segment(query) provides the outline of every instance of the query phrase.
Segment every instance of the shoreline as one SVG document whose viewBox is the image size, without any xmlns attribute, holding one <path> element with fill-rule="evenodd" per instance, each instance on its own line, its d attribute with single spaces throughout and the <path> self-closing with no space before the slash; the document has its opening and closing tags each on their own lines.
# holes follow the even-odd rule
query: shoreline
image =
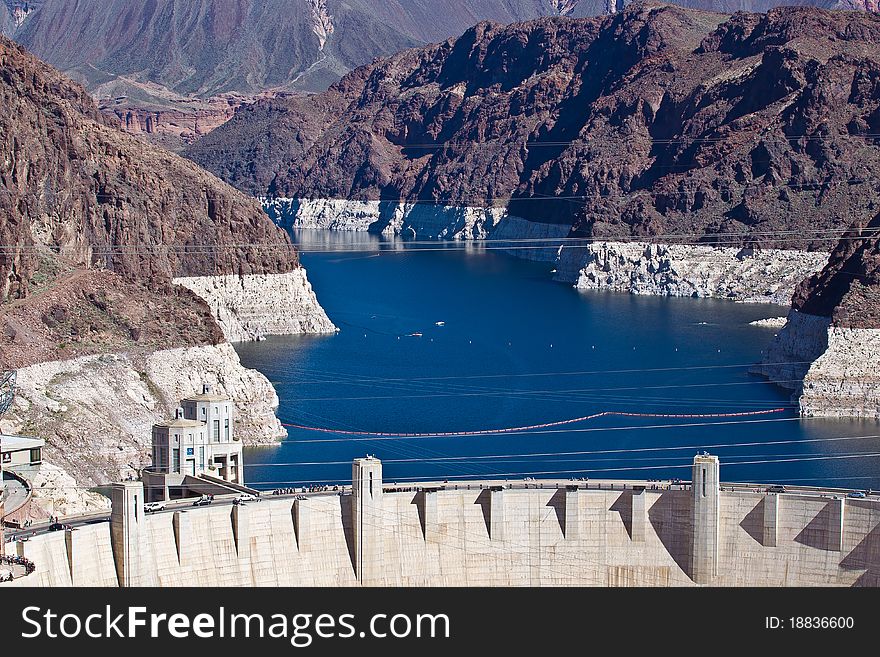
<svg viewBox="0 0 880 657">
<path fill-rule="evenodd" d="M 7 433 L 37 435 L 46 440 L 44 465 L 33 479 L 35 513 L 45 511 L 56 516 L 59 508 L 70 514 L 104 508 L 107 500 L 98 494 L 78 494 L 78 487 L 125 479 L 150 463 L 151 426 L 172 417 L 179 399 L 195 393 L 206 383 L 234 399 L 236 406 L 236 431 L 246 445 L 280 445 L 287 432 L 276 416 L 278 396 L 270 381 L 259 371 L 243 367 L 232 343 L 263 340 L 267 335 L 298 334 L 331 334 L 338 331 L 318 302 L 303 267 L 286 273 L 178 278 L 172 282 L 192 291 L 207 303 L 225 338 L 225 342 L 167 349 L 111 352 L 36 363 L 18 369 L 18 391 L 12 407 L 0 424 Z M 45 478 L 55 480 L 50 493 L 39 491 Z"/>
<path fill-rule="evenodd" d="M 35 500 L 42 510 L 68 504 L 73 490 L 84 485 L 91 486 L 124 479 L 150 463 L 151 426 L 172 416 L 180 398 L 195 394 L 205 382 L 236 400 L 236 433 L 248 444 L 278 443 L 287 433 L 275 414 L 278 404 L 278 395 L 265 375 L 242 365 L 232 345 L 228 343 L 161 350 L 143 354 L 116 353 L 88 356 L 62 361 L 50 361 L 19 369 L 17 397 L 1 424 L 9 433 L 37 435 L 46 440 L 44 466 L 61 471 L 54 476 L 68 481 L 48 495 L 39 495 L 39 483 L 35 485 Z M 96 508 L 94 504 L 85 503 L 74 512 Z"/>
<path fill-rule="evenodd" d="M 391 201 L 350 201 L 334 199 L 259 199 L 260 203 L 273 221 L 287 230 L 303 229 L 348 232 L 365 232 L 391 237 L 479 242 L 489 239 L 503 247 L 504 241 L 559 240 L 557 245 L 512 246 L 504 251 L 518 258 L 556 264 L 555 280 L 583 289 L 602 290 L 663 296 L 728 299 L 732 301 L 766 303 L 788 306 L 795 287 L 803 280 L 821 270 L 828 260 L 828 253 L 797 250 L 762 249 L 608 239 L 575 246 L 564 246 L 561 241 L 571 233 L 568 225 L 535 222 L 511 215 L 504 208 L 450 207 Z"/>
<path fill-rule="evenodd" d="M 792 295 L 799 283 L 822 270 L 830 254 L 818 252 L 607 240 L 576 246 L 521 248 L 508 251 L 513 256 L 555 264 L 554 279 L 580 290 L 600 290 L 642 295 L 727 299 L 736 302 L 770 303 L 790 308 Z M 753 371 L 793 391 L 802 417 L 849 417 L 880 420 L 880 381 L 870 367 L 872 349 L 880 353 L 880 331 L 834 328 L 826 317 L 812 322 L 791 312 L 786 319 L 775 317 L 757 321 L 756 327 L 774 330 L 762 362 L 806 361 L 801 371 L 772 372 L 759 362 Z M 530 240 L 567 237 L 568 231 L 559 225 L 542 224 L 507 215 L 504 211 L 475 208 L 432 208 L 387 202 L 303 201 L 281 200 L 273 203 L 276 213 L 282 206 L 288 208 L 286 218 L 272 217 L 289 228 L 301 228 L 364 231 L 400 235 L 408 230 L 415 238 L 434 239 L 481 240 Z M 333 222 L 324 221 L 332 214 Z"/>
<path fill-rule="evenodd" d="M 792 310 L 784 327 L 776 335 L 762 354 L 762 360 L 751 371 L 763 376 L 782 388 L 791 390 L 793 398 L 797 399 L 801 417 L 852 418 L 880 422 L 880 375 L 876 367 L 877 355 L 880 351 L 880 329 L 859 329 L 834 326 L 830 318 L 806 314 Z"/>
</svg>

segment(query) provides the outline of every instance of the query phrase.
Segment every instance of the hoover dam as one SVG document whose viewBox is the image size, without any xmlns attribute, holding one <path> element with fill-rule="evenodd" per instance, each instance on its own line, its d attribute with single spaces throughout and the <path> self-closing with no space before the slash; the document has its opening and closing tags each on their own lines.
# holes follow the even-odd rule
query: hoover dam
<svg viewBox="0 0 880 657">
<path fill-rule="evenodd" d="M 0 586 L 224 586 L 877 586 L 880 582 L 880 499 L 875 495 L 836 489 L 721 483 L 719 458 L 703 453 L 694 458 L 691 481 L 551 480 L 428 482 L 400 486 L 382 482 L 382 462 L 373 456 L 353 460 L 352 484 L 314 492 L 262 496 L 257 502 L 235 504 L 232 497 L 199 508 L 186 501 L 145 514 L 143 482 L 126 482 L 112 485 L 112 514 L 7 542 L 5 552 L 33 563 L 33 572 Z"/>
</svg>

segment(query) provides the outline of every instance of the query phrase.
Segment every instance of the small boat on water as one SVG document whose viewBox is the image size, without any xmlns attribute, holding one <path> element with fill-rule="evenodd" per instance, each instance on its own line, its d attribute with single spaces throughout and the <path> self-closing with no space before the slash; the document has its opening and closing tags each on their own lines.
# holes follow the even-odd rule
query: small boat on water
<svg viewBox="0 0 880 657">
<path fill-rule="evenodd" d="M 445 326 L 445 322 L 443 321 L 439 321 L 434 324 L 439 327 Z"/>
<path fill-rule="evenodd" d="M 415 332 L 407 335 L 409 336 L 407 337 L 421 337 L 424 335 L 420 332 Z"/>
</svg>

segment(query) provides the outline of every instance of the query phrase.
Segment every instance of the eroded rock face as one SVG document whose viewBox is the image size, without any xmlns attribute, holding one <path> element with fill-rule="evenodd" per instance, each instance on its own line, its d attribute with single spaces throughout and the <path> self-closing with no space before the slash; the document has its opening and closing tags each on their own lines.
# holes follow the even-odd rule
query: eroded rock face
<svg viewBox="0 0 880 657">
<path fill-rule="evenodd" d="M 365 232 L 378 222 L 381 212 L 380 201 L 366 201 L 362 202 L 331 199 L 304 200 L 280 198 L 261 198 L 260 202 L 267 213 L 277 224 L 286 228 L 299 229 L 313 229 L 336 230 L 350 232 Z"/>
<path fill-rule="evenodd" d="M 806 280 L 798 287 L 793 300 L 793 307 L 805 313 L 830 317 L 835 326 L 845 328 L 880 329 L 880 214 L 866 223 L 857 221 L 843 237 L 838 245 L 832 252 L 827 265 L 822 271 Z"/>
<path fill-rule="evenodd" d="M 290 272 L 298 266 L 297 254 L 286 235 L 267 220 L 257 204 L 187 161 L 146 144 L 107 125 L 86 91 L 4 38 L 0 42 L 0 100 L 4 108 L 0 121 L 5 151 L 0 166 L 2 224 L 0 230 L 3 243 L 17 246 L 0 261 L 0 294 L 4 298 L 25 298 L 43 266 L 39 253 L 59 255 L 68 265 L 103 268 L 144 284 L 165 285 L 175 276 Z"/>
<path fill-rule="evenodd" d="M 227 341 L 238 342 L 258 340 L 270 335 L 315 334 L 332 333 L 337 330 L 317 301 L 304 269 L 300 268 L 290 273 L 241 276 L 190 277 L 173 279 L 175 284 L 187 288 L 206 301 L 222 330 Z"/>
<path fill-rule="evenodd" d="M 353 71 L 325 93 L 303 98 L 264 101 L 240 110 L 232 120 L 192 145 L 186 155 L 248 193 L 272 198 L 382 200 L 451 206 L 496 207 L 503 198 L 509 215 L 567 227 L 572 233 L 607 240 L 643 237 L 684 236 L 685 241 L 829 250 L 837 240 L 820 231 L 845 229 L 853 216 L 874 213 L 880 194 L 869 179 L 880 164 L 880 149 L 868 138 L 880 120 L 880 19 L 872 14 L 788 8 L 730 17 L 668 6 L 633 5 L 611 17 L 595 19 L 548 18 L 510 26 L 482 22 L 454 40 L 401 53 Z"/>
<path fill-rule="evenodd" d="M 880 329 L 862 329 L 833 326 L 828 329 L 827 348 L 811 365 L 804 378 L 799 401 L 801 413 L 806 416 L 829 417 L 858 417 L 867 419 L 880 420 Z"/>
<path fill-rule="evenodd" d="M 792 390 L 802 415 L 810 417 L 855 417 L 880 421 L 880 329 L 851 328 L 832 325 L 831 318 L 803 313 L 792 310 L 784 327 L 777 334 L 763 355 L 763 362 L 753 370 L 780 386 Z"/>
<path fill-rule="evenodd" d="M 94 353 L 120 351 L 145 351 L 177 347 L 221 343 L 225 338 L 207 304 L 189 290 L 171 285 L 150 288 L 138 282 L 126 280 L 114 272 L 74 269 L 61 272 L 27 298 L 0 305 L 0 368 L 20 368 L 39 362 L 75 358 Z"/>
<path fill-rule="evenodd" d="M 57 466 L 44 462 L 39 471 L 28 478 L 33 495 L 28 514 L 30 518 L 42 521 L 48 516 L 63 517 L 110 510 L 110 500 L 99 493 L 90 491 L 79 485 L 73 477 Z"/>
<path fill-rule="evenodd" d="M 158 144 L 172 151 L 178 151 L 221 125 L 234 116 L 236 109 L 241 105 L 254 99 L 229 94 L 205 99 L 172 98 L 168 100 L 166 107 L 157 107 L 149 108 L 133 106 L 127 98 L 102 98 L 98 101 L 100 110 L 123 130 L 140 137 L 150 143 Z"/>
<path fill-rule="evenodd" d="M 812 363 L 822 355 L 828 347 L 828 332 L 830 325 L 830 318 L 811 315 L 792 310 L 789 314 L 787 322 L 776 335 L 762 355 L 762 362 L 754 368 L 754 372 L 765 376 L 772 382 L 781 387 L 795 391 L 795 397 L 799 396 L 803 381 Z"/>
<path fill-rule="evenodd" d="M 789 250 L 761 250 L 670 244 L 655 244 L 635 242 L 596 242 L 584 247 L 565 247 L 566 257 L 580 257 L 581 266 L 577 273 L 576 286 L 580 289 L 607 290 L 640 294 L 702 298 L 706 297 L 721 298 L 744 302 L 788 304 L 795 288 L 804 277 L 820 270 L 827 261 L 827 254 Z"/>
<path fill-rule="evenodd" d="M 880 418 L 880 234 L 880 216 L 864 224 L 857 222 L 834 249 L 826 266 L 818 273 L 803 281 L 794 294 L 793 307 L 786 325 L 765 352 L 759 372 L 795 390 L 802 413 L 809 416 Z M 790 365 L 769 365 L 776 362 Z"/>
<path fill-rule="evenodd" d="M 272 443 L 287 435 L 274 413 L 278 403 L 277 395 L 268 380 L 257 371 L 243 368 L 231 344 L 161 350 L 150 354 L 110 354 L 47 362 L 19 369 L 16 401 L 3 420 L 4 431 L 41 436 L 46 439 L 45 460 L 69 473 L 81 484 L 93 485 L 120 480 L 150 463 L 151 425 L 171 417 L 181 398 L 198 393 L 206 383 L 233 398 L 236 406 L 235 433 L 247 444 Z"/>
</svg>

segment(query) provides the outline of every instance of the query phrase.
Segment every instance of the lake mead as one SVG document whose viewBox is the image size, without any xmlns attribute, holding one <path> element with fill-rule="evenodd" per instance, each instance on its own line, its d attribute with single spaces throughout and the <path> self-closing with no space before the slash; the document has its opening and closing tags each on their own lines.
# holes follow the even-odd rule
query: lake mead
<svg viewBox="0 0 880 657">
<path fill-rule="evenodd" d="M 789 392 L 748 372 L 775 331 L 748 325 L 752 320 L 785 314 L 786 308 L 771 305 L 579 291 L 552 280 L 552 264 L 526 261 L 470 243 L 405 244 L 360 233 L 303 231 L 296 235 L 304 264 L 322 305 L 340 330 L 337 335 L 284 337 L 236 346 L 243 364 L 263 372 L 279 392 L 281 422 L 338 431 L 392 433 L 451 433 L 548 424 L 552 426 L 514 433 L 414 438 L 363 436 L 289 428 L 289 437 L 279 446 L 246 449 L 246 479 L 260 489 L 349 480 L 351 459 L 371 452 L 383 460 L 386 480 L 493 478 L 687 478 L 694 454 L 704 449 L 721 456 L 724 480 L 814 484 L 857 488 L 880 487 L 876 466 L 880 429 L 877 423 L 847 420 L 799 419 Z M 711 418 L 635 417 L 610 415 L 571 424 L 552 423 L 609 411 L 650 415 L 719 415 Z M 764 415 L 736 415 L 774 410 Z"/>
</svg>

